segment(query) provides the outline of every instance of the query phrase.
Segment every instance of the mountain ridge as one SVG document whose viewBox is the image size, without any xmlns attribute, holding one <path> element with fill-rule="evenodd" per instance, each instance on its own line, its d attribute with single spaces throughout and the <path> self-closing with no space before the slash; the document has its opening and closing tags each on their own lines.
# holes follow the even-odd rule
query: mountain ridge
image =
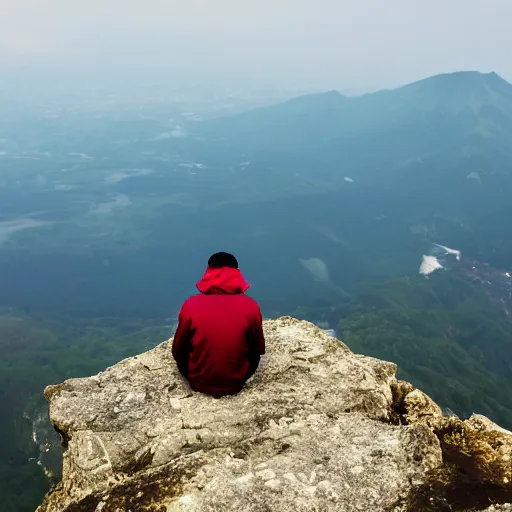
<svg viewBox="0 0 512 512">
<path fill-rule="evenodd" d="M 298 147 L 307 142 L 307 137 L 313 130 L 324 131 L 324 143 L 338 136 L 360 135 L 363 131 L 372 132 L 398 125 L 413 126 L 418 123 L 451 122 L 455 128 L 458 123 L 471 122 L 471 115 L 483 115 L 486 120 L 497 114 L 493 111 L 479 112 L 483 106 L 507 110 L 507 129 L 512 121 L 512 85 L 495 73 L 457 72 L 450 74 L 441 74 L 408 84 L 395 89 L 389 89 L 354 97 L 347 97 L 336 91 L 299 96 L 282 103 L 253 110 L 227 118 L 220 118 L 207 122 L 204 126 L 222 129 L 228 138 L 236 134 L 239 140 L 245 137 L 254 137 L 260 130 L 271 131 L 280 143 L 284 137 L 282 130 L 297 130 Z M 297 122 L 308 126 L 310 130 L 302 130 Z"/>
<path fill-rule="evenodd" d="M 300 176 L 329 182 L 331 187 L 347 186 L 343 181 L 345 176 L 371 187 L 395 188 L 404 183 L 409 192 L 423 195 L 426 189 L 435 197 L 441 183 L 457 196 L 470 186 L 470 195 L 483 195 L 483 187 L 479 192 L 474 190 L 477 182 L 484 187 L 505 180 L 499 187 L 512 193 L 512 171 L 508 163 L 512 158 L 512 85 L 495 73 L 459 72 L 438 75 L 391 90 L 386 90 L 357 97 L 347 97 L 335 92 L 302 96 L 280 104 L 246 112 L 233 117 L 216 119 L 197 126 L 198 133 L 203 137 L 226 145 L 231 153 L 242 153 L 246 160 L 258 159 L 262 162 L 280 162 L 277 174 L 288 168 L 301 170 Z M 476 177 L 468 184 L 468 176 Z"/>
</svg>

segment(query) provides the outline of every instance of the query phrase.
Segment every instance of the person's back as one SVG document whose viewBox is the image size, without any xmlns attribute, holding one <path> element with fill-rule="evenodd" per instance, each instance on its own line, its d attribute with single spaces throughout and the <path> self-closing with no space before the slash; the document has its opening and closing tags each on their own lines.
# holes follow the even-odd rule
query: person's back
<svg viewBox="0 0 512 512">
<path fill-rule="evenodd" d="M 207 270 L 201 281 L 197 284 L 200 294 L 189 298 L 181 308 L 178 327 L 173 342 L 172 352 L 180 371 L 194 390 L 218 396 L 237 393 L 242 389 L 246 381 L 257 369 L 261 355 L 265 354 L 265 346 L 260 308 L 256 302 L 245 294 L 249 286 L 238 269 L 238 264 L 234 256 L 226 253 L 216 253 L 209 259 Z"/>
</svg>

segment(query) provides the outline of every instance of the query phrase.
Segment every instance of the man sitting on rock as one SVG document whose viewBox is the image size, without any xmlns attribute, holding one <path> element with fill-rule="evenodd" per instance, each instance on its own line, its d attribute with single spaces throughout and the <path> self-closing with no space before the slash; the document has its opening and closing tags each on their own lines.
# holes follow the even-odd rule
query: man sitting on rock
<svg viewBox="0 0 512 512">
<path fill-rule="evenodd" d="M 237 259 L 229 253 L 219 252 L 210 256 L 205 274 L 197 284 L 200 293 L 187 299 L 181 308 L 178 325 L 172 347 L 172 353 L 180 372 L 187 380 L 193 390 L 216 396 L 232 395 L 239 392 L 258 367 L 261 355 L 265 354 L 265 343 L 262 325 L 262 315 L 257 302 L 245 294 L 250 285 L 246 282 L 239 269 Z"/>
</svg>

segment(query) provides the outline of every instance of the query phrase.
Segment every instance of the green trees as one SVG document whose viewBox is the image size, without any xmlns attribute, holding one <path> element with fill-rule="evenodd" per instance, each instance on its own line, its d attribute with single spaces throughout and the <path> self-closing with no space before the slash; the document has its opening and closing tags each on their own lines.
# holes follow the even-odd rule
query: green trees
<svg viewBox="0 0 512 512">
<path fill-rule="evenodd" d="M 470 284 L 455 273 L 434 276 L 429 280 L 420 277 L 409 280 L 398 279 L 367 285 L 354 302 L 347 308 L 338 328 L 338 335 L 353 351 L 395 362 L 399 367 L 400 376 L 416 385 L 432 396 L 441 406 L 448 407 L 464 417 L 479 411 L 504 426 L 512 427 L 512 384 L 510 380 L 510 371 L 512 360 L 512 323 L 506 315 L 488 301 L 479 288 Z"/>
<path fill-rule="evenodd" d="M 37 463 L 40 455 L 40 448 L 33 440 L 33 436 L 44 436 L 49 424 L 43 421 L 44 431 L 38 432 L 37 417 L 45 413 L 46 407 L 42 392 L 46 385 L 60 382 L 66 378 L 91 375 L 124 358 L 148 349 L 172 335 L 170 326 L 153 325 L 149 322 L 111 319 L 38 319 L 12 313 L 0 316 L 0 348 L 2 355 L 0 362 L 0 394 L 2 406 L 0 422 L 0 501 L 4 512 L 17 512 L 34 510 L 41 500 L 49 485 L 42 469 Z M 126 335 L 127 325 L 131 333 Z"/>
</svg>

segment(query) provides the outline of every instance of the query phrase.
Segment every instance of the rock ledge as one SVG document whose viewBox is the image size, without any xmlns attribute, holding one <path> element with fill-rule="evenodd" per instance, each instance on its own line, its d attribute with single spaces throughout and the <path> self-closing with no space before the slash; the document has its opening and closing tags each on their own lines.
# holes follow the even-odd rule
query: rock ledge
<svg viewBox="0 0 512 512">
<path fill-rule="evenodd" d="M 50 420 L 63 438 L 63 481 L 46 496 L 38 512 L 187 511 L 191 512 L 430 511 L 477 510 L 512 511 L 507 502 L 512 502 L 512 435 L 479 415 L 467 421 L 443 417 L 440 408 L 422 392 L 395 378 L 396 365 L 357 354 L 310 323 L 287 317 L 265 322 L 269 364 L 236 396 L 216 399 L 190 391 L 177 372 L 170 353 L 172 339 L 143 354 L 124 360 L 93 377 L 69 380 L 44 390 L 50 406 Z"/>
</svg>

